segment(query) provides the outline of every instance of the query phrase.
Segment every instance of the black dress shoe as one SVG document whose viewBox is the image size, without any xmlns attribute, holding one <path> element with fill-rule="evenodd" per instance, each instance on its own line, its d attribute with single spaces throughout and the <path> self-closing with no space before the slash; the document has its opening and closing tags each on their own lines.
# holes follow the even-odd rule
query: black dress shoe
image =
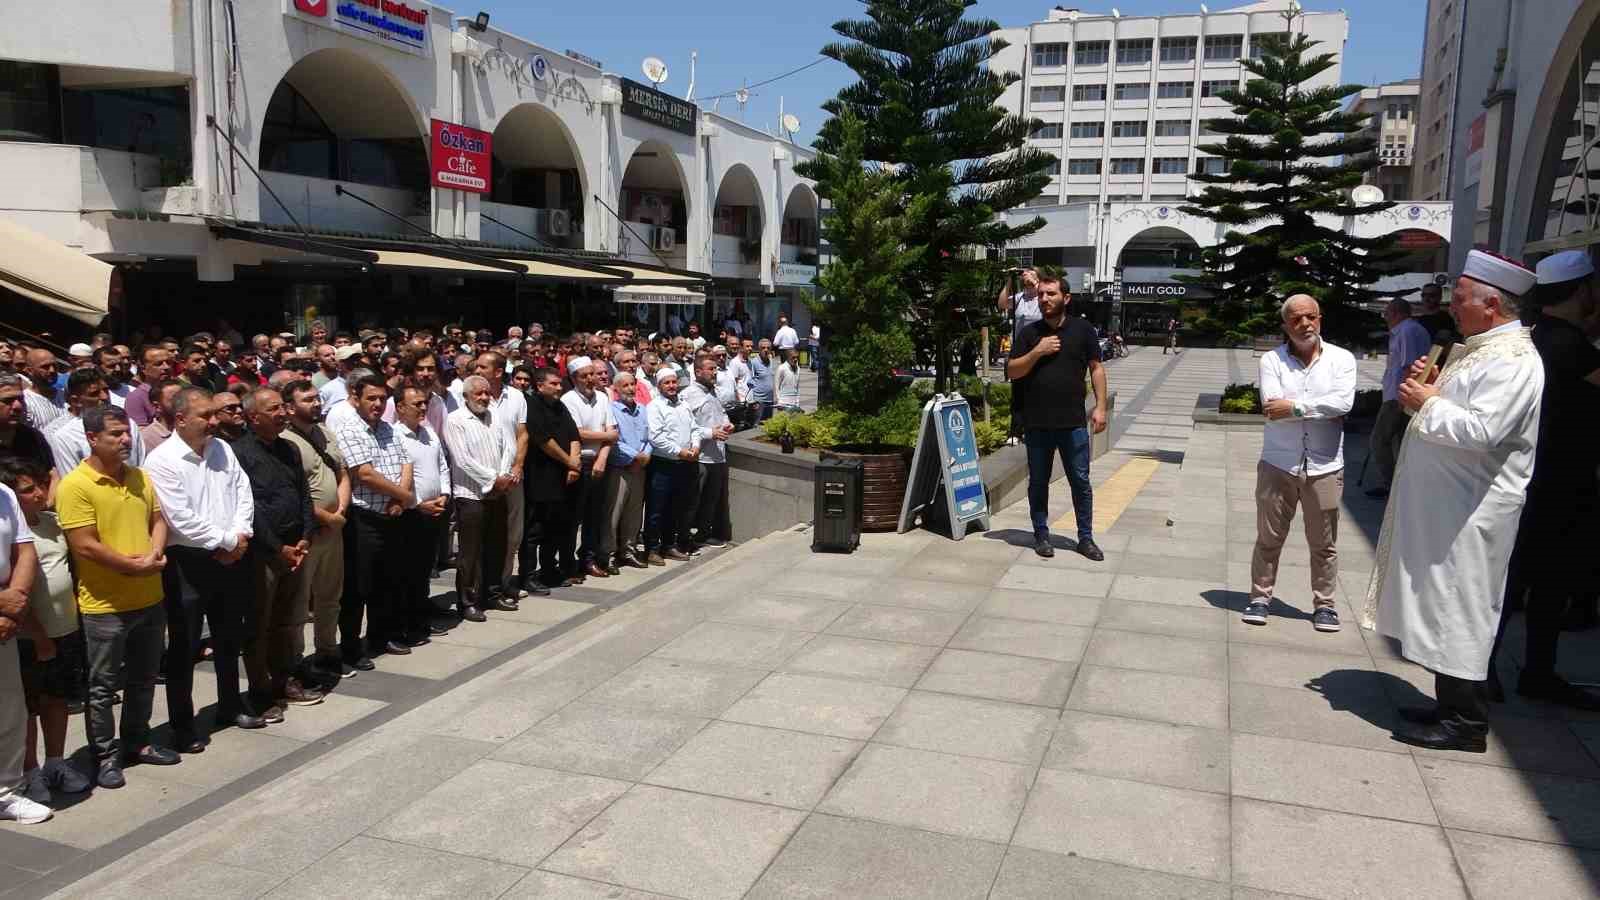
<svg viewBox="0 0 1600 900">
<path fill-rule="evenodd" d="M 105 759 L 100 762 L 97 775 L 97 783 L 101 788 L 110 789 L 118 789 L 127 785 L 120 763 L 115 759 Z"/>
<path fill-rule="evenodd" d="M 181 762 L 180 754 L 168 748 L 152 745 L 134 752 L 124 754 L 122 764 L 125 766 L 133 764 L 144 764 L 162 766 L 176 765 Z"/>
<path fill-rule="evenodd" d="M 648 565 L 635 554 L 627 553 L 629 554 L 619 554 L 616 561 L 619 566 L 644 569 Z"/>
<path fill-rule="evenodd" d="M 1439 715 L 1437 707 L 1403 707 L 1398 709 L 1399 716 L 1406 722 L 1423 725 L 1431 725 L 1439 722 Z"/>
<path fill-rule="evenodd" d="M 283 714 L 281 708 L 274 705 L 268 707 L 265 715 L 254 715 L 242 712 L 226 720 L 220 720 L 244 730 L 254 730 L 265 728 L 270 721 L 283 722 Z"/>
<path fill-rule="evenodd" d="M 594 560 L 583 564 L 583 571 L 587 576 L 597 578 L 604 578 L 609 577 L 606 569 L 601 567 Z"/>
<path fill-rule="evenodd" d="M 411 648 L 401 641 L 395 640 L 387 641 L 383 649 L 385 653 L 393 655 L 410 655 L 412 652 Z"/>
<path fill-rule="evenodd" d="M 545 585 L 535 576 L 531 576 L 523 580 L 522 590 L 529 595 L 538 596 L 548 596 L 550 592 L 549 588 Z"/>
<path fill-rule="evenodd" d="M 431 640 L 426 631 L 415 634 L 408 635 L 402 640 L 406 645 L 413 648 L 430 644 Z"/>
<path fill-rule="evenodd" d="M 620 569 L 615 563 L 610 563 L 603 568 L 608 576 L 618 576 L 621 574 Z"/>
<path fill-rule="evenodd" d="M 1035 554 L 1042 558 L 1053 558 L 1054 554 L 1054 548 L 1047 534 L 1046 536 L 1036 537 L 1034 547 Z"/>
<path fill-rule="evenodd" d="M 354 668 L 360 671 L 373 671 L 376 667 L 372 659 L 368 656 L 361 656 L 351 663 Z"/>
<path fill-rule="evenodd" d="M 1487 749 L 1487 728 L 1470 728 L 1449 720 L 1442 720 L 1430 725 L 1419 725 L 1396 731 L 1392 739 L 1402 743 L 1427 749 L 1480 753 L 1485 753 Z"/>
<path fill-rule="evenodd" d="M 192 755 L 204 752 L 209 743 L 209 739 L 192 735 L 176 734 L 174 742 L 176 750 L 185 755 Z"/>
<path fill-rule="evenodd" d="M 1084 539 L 1079 541 L 1076 548 L 1078 553 L 1088 559 L 1095 562 L 1103 561 L 1105 557 L 1103 552 L 1092 539 Z"/>
<path fill-rule="evenodd" d="M 517 611 L 519 608 L 518 604 L 505 597 L 496 595 L 488 598 L 484 604 L 484 609 L 499 611 Z"/>
<path fill-rule="evenodd" d="M 478 623 L 486 622 L 486 617 L 480 608 L 475 605 L 463 605 L 458 608 L 458 613 L 463 620 Z"/>
<path fill-rule="evenodd" d="M 448 627 L 435 622 L 429 624 L 428 629 L 428 633 L 433 636 L 439 636 L 447 634 L 450 630 Z"/>
</svg>

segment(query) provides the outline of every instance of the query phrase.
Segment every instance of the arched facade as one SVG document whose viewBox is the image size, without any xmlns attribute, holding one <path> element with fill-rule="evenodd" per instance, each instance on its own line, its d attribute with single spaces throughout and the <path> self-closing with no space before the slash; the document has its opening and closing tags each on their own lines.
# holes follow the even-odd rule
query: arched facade
<svg viewBox="0 0 1600 900">
<path fill-rule="evenodd" d="M 530 243 L 526 235 L 533 235 L 535 247 L 582 248 L 591 205 L 588 201 L 589 173 L 577 141 L 561 118 L 542 104 L 524 102 L 514 107 L 499 120 L 492 134 L 493 170 L 491 194 L 478 200 L 478 232 L 481 240 L 514 245 Z"/>
<path fill-rule="evenodd" d="M 688 267 L 690 242 L 700 236 L 701 230 L 695 226 L 696 199 L 684 164 L 671 144 L 660 140 L 644 140 L 636 143 L 622 167 L 613 208 L 622 221 L 617 223 L 616 251 L 621 255 L 644 262 L 656 263 L 663 262 L 676 267 Z"/>
<path fill-rule="evenodd" d="M 767 204 L 758 179 L 747 165 L 735 163 L 723 172 L 717 184 L 711 209 L 711 223 L 706 251 L 714 277 L 760 280 L 760 270 L 770 242 L 767 235 L 770 219 L 767 213 Z"/>
<path fill-rule="evenodd" d="M 1173 205 L 1152 203 L 1131 204 L 1113 204 L 1110 213 L 1106 216 L 1100 243 L 1102 251 L 1096 267 L 1100 280 L 1108 280 L 1112 269 L 1116 266 L 1128 244 L 1141 235 L 1154 229 L 1162 229 L 1156 234 L 1174 232 L 1186 236 L 1201 248 L 1215 244 L 1218 233 L 1216 223 L 1184 212 Z"/>
</svg>

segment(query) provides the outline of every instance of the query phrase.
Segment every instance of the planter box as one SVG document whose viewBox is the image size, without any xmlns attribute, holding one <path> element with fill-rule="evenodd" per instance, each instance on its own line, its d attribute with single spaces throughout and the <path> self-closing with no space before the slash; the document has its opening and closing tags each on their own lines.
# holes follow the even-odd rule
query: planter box
<svg viewBox="0 0 1600 900">
<path fill-rule="evenodd" d="M 201 200 L 198 188 L 194 186 L 179 186 L 147 189 L 140 192 L 144 211 L 172 215 L 197 216 L 201 214 Z"/>
<path fill-rule="evenodd" d="M 1241 414 L 1220 412 L 1221 394 L 1199 394 L 1192 415 L 1195 431 L 1254 431 L 1262 428 L 1266 420 L 1262 414 Z"/>
</svg>

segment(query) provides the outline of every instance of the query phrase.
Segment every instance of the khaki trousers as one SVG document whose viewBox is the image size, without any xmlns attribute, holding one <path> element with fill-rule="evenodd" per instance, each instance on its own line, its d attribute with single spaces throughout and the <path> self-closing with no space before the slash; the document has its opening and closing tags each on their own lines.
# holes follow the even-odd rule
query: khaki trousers
<svg viewBox="0 0 1600 900">
<path fill-rule="evenodd" d="M 304 566 L 292 572 L 279 556 L 251 550 L 256 595 L 252 614 L 247 617 L 248 632 L 243 643 L 243 662 L 253 700 L 269 705 L 280 695 L 304 653 L 303 627 L 309 616 L 309 607 L 301 600 L 306 596 L 300 584 L 304 579 Z"/>
<path fill-rule="evenodd" d="M 1334 606 L 1337 581 L 1337 558 L 1336 543 L 1340 500 L 1343 490 L 1343 470 L 1312 477 L 1296 476 L 1259 461 L 1256 494 L 1258 531 L 1251 564 L 1251 600 L 1270 600 L 1273 596 L 1281 552 L 1298 505 L 1304 507 L 1304 527 L 1309 548 L 1313 601 L 1316 608 Z"/>
<path fill-rule="evenodd" d="M 646 488 L 645 470 L 629 468 L 612 469 L 614 473 L 607 483 L 606 507 L 609 522 L 603 554 L 608 555 L 620 552 L 631 553 L 642 529 Z"/>
<path fill-rule="evenodd" d="M 513 584 L 517 560 L 526 525 L 526 509 L 524 484 L 516 484 L 506 492 L 506 536 L 499 568 L 501 586 L 509 586 Z M 524 578 L 534 573 L 526 572 L 522 574 Z M 490 568 L 493 572 L 494 561 L 490 561 Z M 496 585 L 485 585 L 484 588 L 492 588 Z"/>
<path fill-rule="evenodd" d="M 336 657 L 339 653 L 338 629 L 345 578 L 345 552 L 343 531 L 320 528 L 311 537 L 308 553 L 298 573 L 296 608 L 303 612 L 309 610 L 314 622 L 314 649 L 319 656 Z M 347 520 L 344 528 L 353 527 Z M 303 653 L 303 636 L 299 647 Z"/>
</svg>

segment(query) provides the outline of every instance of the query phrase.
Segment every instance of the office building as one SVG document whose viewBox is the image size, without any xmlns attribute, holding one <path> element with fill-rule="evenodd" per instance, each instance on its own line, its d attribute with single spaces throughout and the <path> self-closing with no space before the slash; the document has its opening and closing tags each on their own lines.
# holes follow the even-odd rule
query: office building
<svg viewBox="0 0 1600 900">
<path fill-rule="evenodd" d="M 1346 112 L 1368 116 L 1366 134 L 1378 144 L 1370 156 L 1378 160 L 1378 168 L 1363 173 L 1363 183 L 1376 186 L 1383 191 L 1386 199 L 1397 201 L 1411 201 L 1413 152 L 1415 148 L 1418 97 L 1420 88 L 1416 78 L 1363 89 L 1347 103 Z"/>
<path fill-rule="evenodd" d="M 1419 112 L 1414 158 L 1412 195 L 1419 201 L 1449 200 L 1448 182 L 1451 176 L 1454 114 L 1457 105 L 1458 71 L 1461 62 L 1462 40 L 1468 0 L 1426 0 L 1424 41 L 1420 67 Z"/>
</svg>

